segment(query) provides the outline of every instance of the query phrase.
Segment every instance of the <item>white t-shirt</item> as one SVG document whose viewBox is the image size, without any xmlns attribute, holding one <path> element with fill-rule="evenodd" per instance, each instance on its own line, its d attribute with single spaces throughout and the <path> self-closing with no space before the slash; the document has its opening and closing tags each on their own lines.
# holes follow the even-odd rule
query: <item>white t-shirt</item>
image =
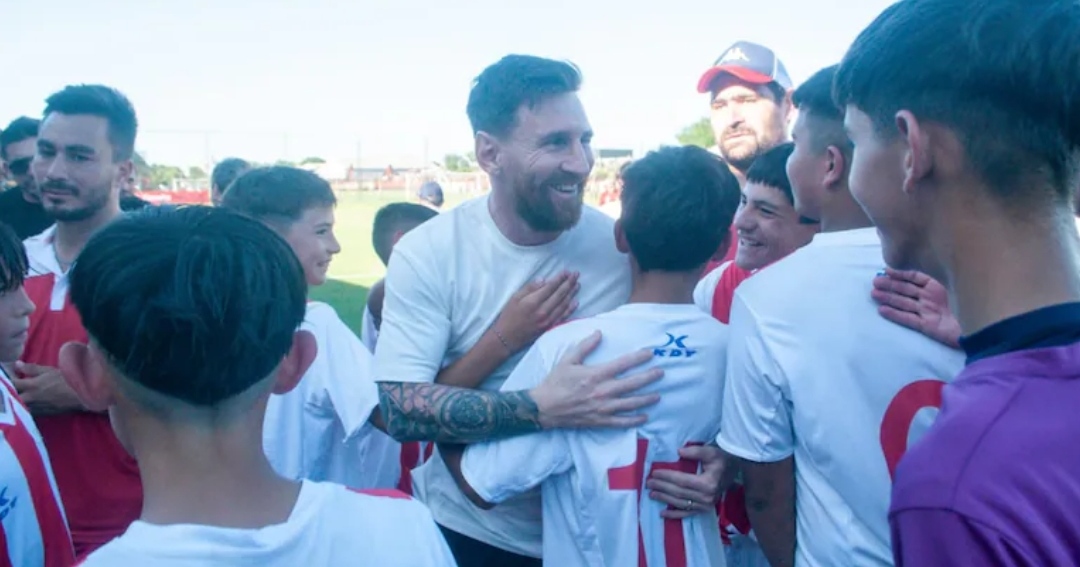
<svg viewBox="0 0 1080 567">
<path fill-rule="evenodd" d="M 515 245 L 499 231 L 490 215 L 487 195 L 464 203 L 428 221 L 404 235 L 395 246 L 386 277 L 383 316 L 375 359 L 376 381 L 433 382 L 438 371 L 466 353 L 486 331 L 515 292 L 531 280 L 552 277 L 564 270 L 580 271 L 579 307 L 572 317 L 588 317 L 614 309 L 628 300 L 630 287 L 629 261 L 615 248 L 612 220 L 593 208 L 585 206 L 578 224 L 548 244 L 527 247 Z M 449 529 L 516 554 L 540 557 L 541 547 L 539 494 L 525 495 L 488 512 L 475 507 L 463 496 L 437 453 L 413 474 L 415 494 L 430 507 L 437 522 Z M 497 391 L 521 358 L 519 353 L 501 366 L 479 386 L 488 391 Z"/>
<path fill-rule="evenodd" d="M 679 468 L 678 449 L 692 443 L 708 443 L 718 432 L 723 389 L 727 331 L 722 325 L 693 305 L 628 304 L 606 314 L 569 323 L 544 334 L 532 347 L 504 385 L 504 391 L 536 387 L 567 351 L 596 329 L 605 337 L 586 363 L 602 363 L 642 348 L 654 348 L 653 366 L 664 369 L 663 379 L 646 390 L 661 394 L 660 402 L 647 410 L 648 423 L 632 429 L 554 430 L 468 446 L 462 461 L 463 476 L 478 495 L 496 504 L 538 486 L 542 487 L 544 564 L 565 567 L 603 565 L 638 565 L 639 544 L 643 549 L 649 566 L 679 565 L 709 567 L 725 565 L 715 510 L 683 521 L 662 519 L 663 504 L 648 498 L 644 482 L 654 470 Z M 684 472 L 698 472 L 697 462 L 681 462 Z"/>
<path fill-rule="evenodd" d="M 288 478 L 335 482 L 354 488 L 393 488 L 398 476 L 398 444 L 369 423 L 368 419 L 379 404 L 377 387 L 373 379 L 372 356 L 328 304 L 309 301 L 302 329 L 314 334 L 318 351 L 312 364 L 293 391 L 270 397 L 264 423 L 264 449 L 275 471 Z"/>
<path fill-rule="evenodd" d="M 361 325 L 361 342 L 367 347 L 371 353 L 374 353 L 378 339 L 379 332 L 374 323 L 374 319 L 369 308 L 365 302 Z"/>
<path fill-rule="evenodd" d="M 441 534 L 423 505 L 404 496 L 386 496 L 357 493 L 335 484 L 304 481 L 296 504 L 286 522 L 257 529 L 238 529 L 196 525 L 155 525 L 140 521 L 134 522 L 125 533 L 89 555 L 81 567 L 143 566 L 148 567 L 187 567 L 199 565 L 276 567 L 359 565 L 407 567 L 452 567 L 456 564 Z"/>
<path fill-rule="evenodd" d="M 797 532 L 796 566 L 893 565 L 887 516 L 891 487 L 891 469 L 908 444 L 921 437 L 936 415 L 943 380 L 951 380 L 965 363 L 963 355 L 916 332 L 882 319 L 870 295 L 874 277 L 884 266 L 880 241 L 874 228 L 817 234 L 812 243 L 743 282 L 736 291 L 731 317 L 727 382 L 718 444 L 728 452 L 753 462 L 776 462 L 794 455 L 796 464 Z"/>
<path fill-rule="evenodd" d="M 35 567 L 71 564 L 74 560 L 74 553 L 63 507 L 44 444 L 30 413 L 18 398 L 6 372 L 0 368 L 0 404 L 4 405 L 0 418 L 0 527 L 3 538 L 0 548 L 0 565 Z"/>
</svg>

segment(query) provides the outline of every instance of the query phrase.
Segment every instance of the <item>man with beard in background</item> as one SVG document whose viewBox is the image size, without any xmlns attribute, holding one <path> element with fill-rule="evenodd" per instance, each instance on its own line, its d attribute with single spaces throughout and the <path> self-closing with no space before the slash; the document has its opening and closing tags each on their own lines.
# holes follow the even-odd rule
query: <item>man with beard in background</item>
<svg viewBox="0 0 1080 567">
<path fill-rule="evenodd" d="M 48 450 L 70 528 L 77 557 L 82 557 L 122 533 L 141 511 L 142 491 L 136 462 L 126 453 L 114 435 L 107 414 L 86 411 L 57 368 L 60 347 L 68 342 L 87 343 L 88 338 L 79 316 L 69 298 L 69 270 L 93 233 L 122 214 L 119 203 L 120 187 L 131 177 L 137 123 L 134 109 L 126 97 L 112 88 L 96 85 L 67 86 L 48 98 L 31 170 L 39 189 L 45 211 L 57 224 L 25 242 L 30 267 L 25 289 L 36 307 L 31 317 L 26 348 L 14 382 L 20 397 L 33 414 Z"/>
<path fill-rule="evenodd" d="M 23 116 L 12 121 L 0 134 L 0 158 L 2 158 L 4 172 L 15 183 L 15 187 L 0 194 L 0 221 L 12 227 L 19 238 L 24 239 L 40 233 L 52 224 L 52 220 L 45 212 L 30 170 L 30 165 L 36 151 L 36 142 L 40 124 L 39 120 Z"/>
<path fill-rule="evenodd" d="M 747 172 L 757 158 L 787 140 L 787 125 L 793 113 L 790 94 L 793 84 L 783 64 L 772 50 L 761 45 L 740 40 L 725 50 L 699 78 L 697 89 L 699 93 L 710 95 L 710 120 L 717 145 L 716 149 L 743 186 Z M 717 266 L 735 259 L 736 246 L 729 246 L 725 256 L 707 269 L 707 273 Z M 731 228 L 731 243 L 737 242 L 737 227 L 733 224 Z M 798 231 L 800 227 L 792 225 L 791 230 Z"/>
</svg>

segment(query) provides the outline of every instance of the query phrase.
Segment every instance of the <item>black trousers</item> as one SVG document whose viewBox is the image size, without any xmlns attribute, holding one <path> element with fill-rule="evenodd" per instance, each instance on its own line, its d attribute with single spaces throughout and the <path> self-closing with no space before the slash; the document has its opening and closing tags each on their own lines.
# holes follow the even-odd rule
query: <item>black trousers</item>
<svg viewBox="0 0 1080 567">
<path fill-rule="evenodd" d="M 440 525 L 440 529 L 459 567 L 542 567 L 542 560 L 509 552 L 450 530 Z"/>
</svg>

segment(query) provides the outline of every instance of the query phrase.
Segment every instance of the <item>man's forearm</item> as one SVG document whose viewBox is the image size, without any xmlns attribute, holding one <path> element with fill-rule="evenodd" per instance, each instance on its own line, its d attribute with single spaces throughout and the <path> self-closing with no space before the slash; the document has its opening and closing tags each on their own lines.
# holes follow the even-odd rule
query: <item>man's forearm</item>
<svg viewBox="0 0 1080 567">
<path fill-rule="evenodd" d="M 399 441 L 428 441 L 465 444 L 531 433 L 541 429 L 538 406 L 527 391 L 507 392 L 490 392 L 464 389 L 428 383 L 379 382 L 380 408 L 385 431 Z"/>
</svg>

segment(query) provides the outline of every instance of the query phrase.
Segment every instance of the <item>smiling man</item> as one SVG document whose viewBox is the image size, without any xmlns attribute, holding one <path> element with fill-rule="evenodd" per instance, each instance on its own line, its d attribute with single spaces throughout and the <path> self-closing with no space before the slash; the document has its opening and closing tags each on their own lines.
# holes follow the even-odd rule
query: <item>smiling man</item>
<svg viewBox="0 0 1080 567">
<path fill-rule="evenodd" d="M 484 70 L 474 83 L 467 106 L 478 163 L 491 179 L 492 191 L 429 220 L 402 237 L 396 245 L 387 270 L 382 324 L 375 357 L 388 430 L 400 440 L 446 440 L 446 433 L 456 433 L 460 443 L 484 441 L 553 427 L 543 417 L 543 401 L 524 391 L 502 392 L 496 403 L 484 402 L 473 392 L 436 385 L 427 389 L 416 388 L 434 381 L 440 370 L 477 348 L 487 360 L 483 365 L 495 369 L 480 383 L 480 390 L 498 391 L 525 352 L 505 339 L 507 331 L 496 319 L 500 311 L 525 284 L 569 271 L 580 273 L 574 318 L 594 316 L 626 303 L 631 288 L 629 259 L 616 248 L 613 219 L 583 204 L 584 185 L 593 166 L 592 129 L 577 93 L 582 79 L 577 68 L 568 63 L 526 55 L 510 55 Z M 461 492 L 438 453 L 413 474 L 414 493 L 430 507 L 462 567 L 540 565 L 541 547 L 540 497 L 535 491 L 488 511 L 477 509 Z M 704 489 L 692 490 L 698 478 L 688 474 L 691 490 L 663 501 L 699 511 L 714 501 L 721 476 L 707 461 Z M 467 422 L 429 426 L 447 399 L 466 409 Z M 656 374 L 621 377 L 610 387 L 575 398 L 583 402 L 619 388 L 636 390 Z M 656 400 L 646 395 L 613 401 L 620 411 L 634 411 Z M 691 454 L 717 464 L 718 448 L 696 448 Z M 648 360 L 649 350 L 619 359 L 628 366 Z M 607 425 L 635 425 L 642 420 L 623 416 Z M 553 375 L 567 369 L 560 362 Z M 406 389 L 422 393 L 403 396 Z"/>
</svg>

